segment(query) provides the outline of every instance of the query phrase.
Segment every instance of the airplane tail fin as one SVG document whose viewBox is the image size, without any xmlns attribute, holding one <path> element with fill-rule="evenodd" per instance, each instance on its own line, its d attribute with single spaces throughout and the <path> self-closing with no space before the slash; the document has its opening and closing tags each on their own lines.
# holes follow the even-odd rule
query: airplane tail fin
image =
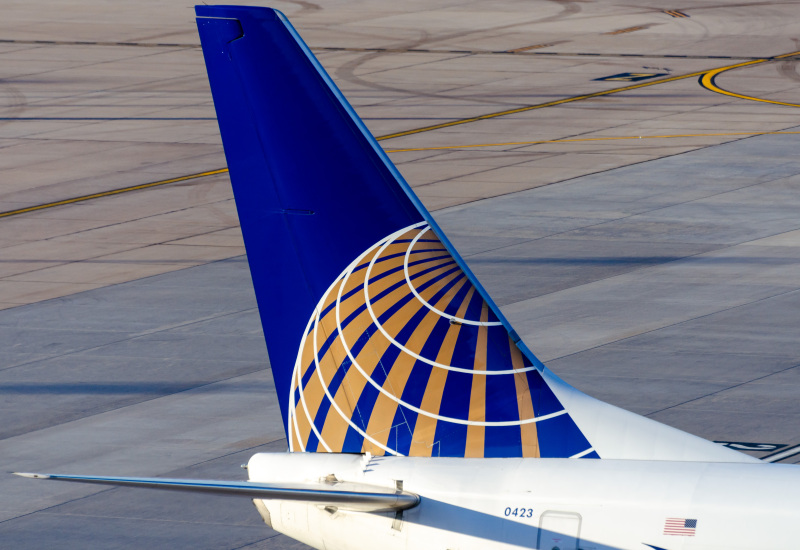
<svg viewBox="0 0 800 550">
<path fill-rule="evenodd" d="M 430 456 L 485 457 L 572 457 L 597 458 L 601 455 L 558 395 L 578 403 L 577 393 L 557 379 L 528 350 L 287 19 L 275 9 L 231 6 L 196 6 L 197 21 L 272 368 L 291 450 Z"/>
</svg>

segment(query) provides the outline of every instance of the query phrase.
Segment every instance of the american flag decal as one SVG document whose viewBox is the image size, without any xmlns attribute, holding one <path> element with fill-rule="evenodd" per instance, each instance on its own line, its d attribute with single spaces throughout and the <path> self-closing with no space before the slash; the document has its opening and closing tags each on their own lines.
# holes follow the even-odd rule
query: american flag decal
<svg viewBox="0 0 800 550">
<path fill-rule="evenodd" d="M 687 536 L 695 536 L 697 525 L 697 519 L 675 518 L 667 518 L 665 522 L 664 530 L 663 535 Z"/>
</svg>

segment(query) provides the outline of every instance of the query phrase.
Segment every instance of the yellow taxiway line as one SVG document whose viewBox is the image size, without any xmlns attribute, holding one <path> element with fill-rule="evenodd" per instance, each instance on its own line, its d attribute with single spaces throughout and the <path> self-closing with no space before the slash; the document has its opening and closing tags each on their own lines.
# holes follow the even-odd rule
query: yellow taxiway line
<svg viewBox="0 0 800 550">
<path fill-rule="evenodd" d="M 379 141 L 465 124 L 543 108 L 566 104 L 587 99 L 605 96 L 661 84 L 697 77 L 702 77 L 707 74 L 718 73 L 746 66 L 761 64 L 770 61 L 800 54 L 800 51 L 769 58 L 764 58 L 726 66 L 715 69 L 709 69 L 681 75 L 666 77 L 603 91 L 574 96 L 558 100 L 501 111 L 457 120 L 390 134 L 376 138 Z"/>
<path fill-rule="evenodd" d="M 669 77 L 603 91 L 569 97 L 563 99 L 496 112 L 423 127 L 381 136 L 375 139 L 381 141 L 421 133 L 494 118 L 565 104 L 592 98 L 605 96 L 650 86 L 701 76 L 709 71 L 705 70 L 687 74 Z M 752 63 L 760 63 L 767 60 L 766 59 L 749 62 Z"/>
<path fill-rule="evenodd" d="M 759 59 L 718 68 L 699 71 L 687 74 L 668 77 L 598 92 L 574 96 L 558 100 L 501 111 L 413 129 L 377 137 L 376 141 L 381 141 L 494 118 L 605 96 L 699 76 L 702 85 L 710 90 L 727 95 L 752 100 L 791 106 L 800 106 L 794 104 L 778 102 L 745 96 L 723 90 L 714 84 L 714 77 L 723 72 L 742 67 L 755 65 L 779 59 L 800 55 L 799 51 L 772 57 Z M 131 192 L 228 172 L 227 167 L 209 171 L 96 193 L 79 196 L 4 212 L 0 212 L 0 218 L 38 211 L 64 205 Z M 414 148 L 390 150 L 386 152 L 423 151 L 427 150 L 516 145 L 530 145 L 542 143 L 564 143 L 576 141 L 590 141 L 618 139 L 647 139 L 671 137 L 700 137 L 701 133 L 671 136 L 639 136 L 540 141 L 532 142 L 518 142 L 503 144 L 486 144 L 438 147 L 439 148 Z M 753 135 L 787 133 L 792 132 L 755 132 L 751 133 L 716 134 L 701 134 L 707 136 L 720 135 Z"/>
<path fill-rule="evenodd" d="M 727 67 L 723 67 L 706 72 L 700 79 L 701 86 L 711 91 L 721 94 L 742 99 L 785 106 L 800 107 L 800 104 L 783 102 L 754 97 L 736 93 L 725 90 L 716 85 L 715 78 L 724 72 L 762 62 L 759 60 L 741 63 Z M 776 60 L 790 57 L 800 55 L 800 51 L 786 54 L 780 55 L 769 60 Z"/>
<path fill-rule="evenodd" d="M 477 144 L 393 149 L 385 149 L 387 153 L 445 150 L 453 150 L 473 148 L 522 146 L 531 145 L 588 142 L 620 140 L 664 139 L 703 137 L 736 136 L 780 135 L 800 134 L 800 131 L 755 131 L 748 132 L 704 133 L 664 135 L 617 136 L 528 141 Z M 72 204 L 88 200 L 166 185 L 229 172 L 227 168 L 213 170 L 132 186 L 97 193 L 85 195 L 4 212 L 0 212 L 0 218 L 37 211 L 63 205 Z"/>
<path fill-rule="evenodd" d="M 120 194 L 128 192 L 146 189 L 163 185 L 185 181 L 194 179 L 228 172 L 227 168 L 213 170 L 167 179 L 154 182 L 120 188 L 112 190 L 74 197 L 57 201 L 37 205 L 4 212 L 0 212 L 0 218 L 26 213 L 32 212 L 63 205 L 71 204 L 88 200 Z"/>
</svg>

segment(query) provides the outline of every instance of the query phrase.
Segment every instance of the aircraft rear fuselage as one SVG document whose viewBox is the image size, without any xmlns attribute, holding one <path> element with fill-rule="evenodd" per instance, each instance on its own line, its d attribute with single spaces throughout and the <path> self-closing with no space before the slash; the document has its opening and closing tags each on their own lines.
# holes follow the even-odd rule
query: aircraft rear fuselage
<svg viewBox="0 0 800 550">
<path fill-rule="evenodd" d="M 404 490 L 421 496 L 421 504 L 400 514 L 349 512 L 301 502 L 265 501 L 257 506 L 273 528 L 317 548 L 343 550 L 380 549 L 436 549 L 537 548 L 541 550 L 640 550 L 650 548 L 669 550 L 740 550 L 793 548 L 799 539 L 800 469 L 789 465 L 607 460 L 490 458 L 486 459 L 421 458 L 287 453 L 254 455 L 248 465 L 251 481 L 317 482 L 323 479 L 358 482 Z"/>
</svg>

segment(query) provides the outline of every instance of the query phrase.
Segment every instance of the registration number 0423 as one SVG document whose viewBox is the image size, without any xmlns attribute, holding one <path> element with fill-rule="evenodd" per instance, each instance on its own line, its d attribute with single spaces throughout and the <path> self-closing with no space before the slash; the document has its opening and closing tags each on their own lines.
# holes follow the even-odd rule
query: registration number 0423
<svg viewBox="0 0 800 550">
<path fill-rule="evenodd" d="M 534 512 L 532 508 L 516 508 L 506 507 L 503 514 L 507 517 L 532 518 Z"/>
</svg>

